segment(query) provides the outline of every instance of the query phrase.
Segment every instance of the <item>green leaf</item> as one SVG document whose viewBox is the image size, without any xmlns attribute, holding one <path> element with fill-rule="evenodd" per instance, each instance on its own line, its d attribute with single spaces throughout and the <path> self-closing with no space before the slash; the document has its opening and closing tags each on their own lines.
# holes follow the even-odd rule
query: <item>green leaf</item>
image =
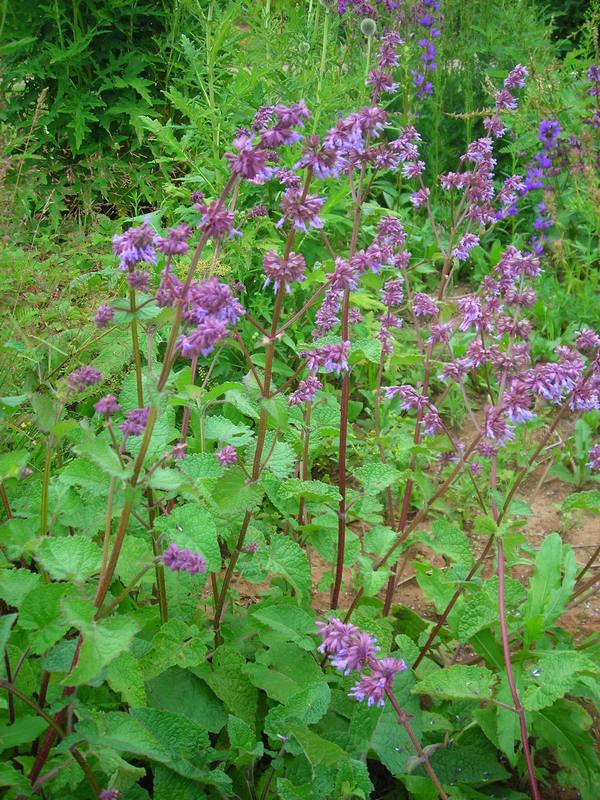
<svg viewBox="0 0 600 800">
<path fill-rule="evenodd" d="M 492 693 L 491 687 L 496 681 L 494 674 L 488 669 L 483 667 L 463 665 L 453 665 L 433 672 L 417 683 L 413 691 L 419 694 L 425 694 L 444 699 L 483 699 L 491 697 Z"/>
<path fill-rule="evenodd" d="M 28 452 L 24 450 L 16 450 L 9 453 L 0 454 L 0 483 L 8 479 L 18 477 L 21 469 L 26 466 L 29 458 Z"/>
<path fill-rule="evenodd" d="M 26 569 L 3 569 L 0 573 L 0 598 L 5 601 L 8 605 L 16 608 L 20 608 L 21 604 L 28 593 L 41 583 L 41 576 Z"/>
<path fill-rule="evenodd" d="M 195 667 L 202 663 L 205 657 L 206 647 L 204 639 L 198 636 L 198 632 L 196 626 L 190 626 L 178 619 L 171 619 L 163 624 L 151 640 L 151 647 L 140 660 L 145 680 L 150 680 L 174 666 L 184 667 Z"/>
<path fill-rule="evenodd" d="M 355 471 L 355 475 L 363 487 L 365 493 L 371 495 L 376 494 L 398 483 L 402 473 L 391 465 L 380 462 L 365 463 Z"/>
<path fill-rule="evenodd" d="M 92 462 L 108 475 L 124 481 L 130 478 L 132 473 L 132 466 L 123 467 L 115 450 L 106 442 L 88 435 L 83 443 L 74 445 L 75 452 L 82 457 Z"/>
<path fill-rule="evenodd" d="M 444 520 L 436 520 L 432 525 L 432 530 L 431 534 L 420 532 L 416 538 L 421 541 L 437 553 L 463 566 L 471 566 L 473 562 L 472 550 L 466 534 L 460 529 Z"/>
<path fill-rule="evenodd" d="M 80 630 L 83 642 L 79 654 L 77 664 L 72 672 L 63 679 L 63 684 L 69 686 L 77 686 L 91 681 L 100 675 L 105 668 L 122 653 L 128 650 L 133 639 L 139 628 L 133 620 L 122 617 L 114 617 L 104 621 L 94 621 L 93 616 L 95 611 L 94 607 L 82 600 L 68 599 L 63 602 L 64 614 L 69 624 Z"/>
<path fill-rule="evenodd" d="M 296 786 L 289 780 L 285 778 L 277 778 L 276 784 L 278 796 L 281 800 L 311 800 L 312 796 L 311 789 L 309 785 Z"/>
<path fill-rule="evenodd" d="M 219 733 L 226 724 L 228 716 L 221 702 L 205 682 L 188 670 L 177 667 L 172 667 L 149 681 L 146 685 L 146 692 L 149 705 L 155 708 L 164 710 L 177 709 L 187 718 L 197 723 L 210 732 Z"/>
<path fill-rule="evenodd" d="M 285 641 L 294 642 L 305 651 L 313 650 L 315 646 L 314 636 L 316 632 L 315 620 L 311 614 L 296 604 L 290 599 L 286 599 L 274 605 L 256 606 L 250 612 L 251 616 L 261 623 L 282 634 Z"/>
<path fill-rule="evenodd" d="M 281 484 L 280 495 L 283 499 L 297 498 L 304 497 L 306 501 L 320 501 L 332 503 L 339 503 L 340 497 L 337 487 L 316 480 L 304 481 L 297 479 L 288 479 Z"/>
<path fill-rule="evenodd" d="M 569 495 L 561 504 L 561 513 L 570 512 L 574 510 L 580 510 L 596 514 L 600 514 L 600 491 L 596 490 L 589 490 L 591 491 L 580 492 Z"/>
<path fill-rule="evenodd" d="M 123 652 L 109 664 L 106 675 L 106 681 L 113 691 L 120 694 L 124 702 L 131 708 L 147 706 L 147 701 L 142 670 L 139 660 L 130 652 Z"/>
<path fill-rule="evenodd" d="M 227 709 L 255 729 L 258 700 L 258 691 L 250 682 L 244 671 L 246 661 L 242 655 L 231 647 L 223 645 L 214 650 L 212 669 L 206 664 L 198 673 L 225 705 Z"/>
<path fill-rule="evenodd" d="M 257 484 L 248 484 L 246 476 L 241 468 L 230 467 L 216 483 L 212 495 L 214 501 L 219 509 L 223 514 L 236 515 L 252 509 L 260 502 L 263 492 L 262 488 Z"/>
<path fill-rule="evenodd" d="M 299 601 L 310 596 L 311 585 L 312 581 L 310 568 L 305 551 L 294 541 L 283 534 L 274 534 L 271 538 L 267 556 L 267 569 L 272 573 L 283 577 L 296 591 Z"/>
<path fill-rule="evenodd" d="M 255 732 L 244 721 L 233 715 L 229 715 L 227 725 L 227 730 L 231 748 L 236 750 L 241 753 L 256 757 L 262 756 L 264 749 L 262 742 L 257 742 Z"/>
<path fill-rule="evenodd" d="M 596 800 L 599 781 L 598 762 L 593 739 L 588 731 L 592 722 L 591 718 L 581 706 L 568 700 L 560 700 L 550 707 L 533 713 L 531 718 L 533 731 L 543 744 L 552 749 L 558 761 L 570 774 L 573 783 L 580 792 L 583 800 Z"/>
<path fill-rule="evenodd" d="M 35 741 L 40 734 L 47 728 L 47 724 L 44 719 L 37 716 L 28 716 L 19 718 L 12 724 L 0 723 L 0 748 L 5 750 Z"/>
<path fill-rule="evenodd" d="M 525 709 L 536 711 L 551 705 L 566 694 L 572 691 L 582 673 L 598 675 L 599 670 L 596 664 L 582 653 L 575 651 L 550 651 L 539 654 L 534 666 L 529 672 L 534 680 L 521 695 L 522 702 Z"/>
<path fill-rule="evenodd" d="M 69 624 L 62 618 L 61 609 L 61 601 L 71 590 L 71 586 L 67 584 L 45 584 L 35 588 L 26 595 L 21 605 L 18 622 L 20 628 L 33 632 L 28 639 L 33 653 L 39 655 L 45 652 L 61 638 L 69 628 Z"/>
<path fill-rule="evenodd" d="M 336 766 L 340 760 L 347 756 L 344 750 L 336 744 L 323 738 L 306 727 L 292 724 L 288 727 L 290 732 L 301 746 L 308 760 L 313 767 L 320 765 L 332 767 Z"/>
<path fill-rule="evenodd" d="M 443 748 L 436 750 L 430 758 L 431 764 L 441 782 L 446 785 L 463 784 L 483 785 L 497 781 L 502 781 L 509 777 L 509 773 L 502 767 L 498 760 L 496 748 L 483 736 L 479 730 L 470 730 L 465 732 L 459 741 L 451 748 Z"/>
<path fill-rule="evenodd" d="M 36 560 L 53 579 L 70 581 L 76 585 L 83 584 L 86 579 L 99 572 L 102 560 L 102 551 L 93 541 L 82 536 L 66 536 L 64 537 L 46 537 L 41 543 L 36 552 Z"/>
<path fill-rule="evenodd" d="M 242 423 L 235 423 L 222 416 L 210 416 L 205 419 L 204 430 L 205 439 L 231 445 L 237 447 L 241 447 L 249 444 L 253 437 L 252 430 L 246 425 Z"/>
<path fill-rule="evenodd" d="M 5 648 L 8 642 L 12 628 L 18 616 L 15 612 L 11 614 L 6 614 L 0 618 L 0 653 L 4 653 Z"/>
<path fill-rule="evenodd" d="M 266 733 L 272 739 L 286 736 L 288 728 L 292 722 L 307 725 L 315 724 L 321 720 L 328 710 L 331 700 L 331 691 L 326 683 L 322 682 L 304 688 L 292 695 L 284 705 L 279 705 L 272 708 L 266 716 L 264 728 Z"/>
<path fill-rule="evenodd" d="M 283 430 L 287 427 L 288 421 L 288 405 L 284 397 L 279 396 L 272 398 L 266 399 L 262 401 L 262 405 L 279 429 Z"/>
<path fill-rule="evenodd" d="M 530 580 L 528 596 L 524 609 L 525 628 L 530 641 L 534 641 L 563 613 L 570 598 L 575 582 L 577 567 L 574 552 L 568 545 L 564 544 L 558 533 L 550 533 L 544 540 L 537 553 L 534 573 Z"/>
</svg>

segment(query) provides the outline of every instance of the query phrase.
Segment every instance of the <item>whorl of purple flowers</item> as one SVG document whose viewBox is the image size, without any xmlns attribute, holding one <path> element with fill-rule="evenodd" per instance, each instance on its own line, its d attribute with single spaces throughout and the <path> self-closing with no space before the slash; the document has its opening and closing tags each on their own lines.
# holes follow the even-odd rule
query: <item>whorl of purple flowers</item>
<svg viewBox="0 0 600 800">
<path fill-rule="evenodd" d="M 361 702 L 366 701 L 369 706 L 383 706 L 386 693 L 392 691 L 394 678 L 397 673 L 407 670 L 407 665 L 403 660 L 392 658 L 377 659 L 377 654 L 380 649 L 376 643 L 376 638 L 351 624 L 346 624 L 336 617 L 332 617 L 326 622 L 317 622 L 318 634 L 323 640 L 317 649 L 330 657 L 330 663 L 345 675 L 355 672 L 361 673 L 358 681 L 348 694 Z"/>
<path fill-rule="evenodd" d="M 349 341 L 344 341 L 334 344 L 326 344 L 313 350 L 300 353 L 301 356 L 305 358 L 308 368 L 312 372 L 316 372 L 319 368 L 323 368 L 326 372 L 338 374 L 348 370 L 348 358 L 351 346 Z"/>
<path fill-rule="evenodd" d="M 100 329 L 106 326 L 114 317 L 114 309 L 110 306 L 102 303 L 99 307 L 96 313 L 94 320 L 96 327 Z"/>
<path fill-rule="evenodd" d="M 265 288 L 269 283 L 273 282 L 274 290 L 277 291 L 282 284 L 289 293 L 291 283 L 304 281 L 305 273 L 305 260 L 303 255 L 291 251 L 286 258 L 281 257 L 271 250 L 264 256 L 263 265 L 266 276 L 264 284 Z"/>
<path fill-rule="evenodd" d="M 440 34 L 438 13 L 440 8 L 439 0 L 421 0 L 411 10 L 422 33 L 418 39 L 418 45 L 420 49 L 420 67 L 412 70 L 413 82 L 416 89 L 416 98 L 420 99 L 433 94 L 433 85 L 429 78 L 436 68 L 436 61 L 437 51 L 434 43 Z"/>
<path fill-rule="evenodd" d="M 109 394 L 99 400 L 95 405 L 96 412 L 107 419 L 120 411 L 120 407 L 115 396 Z"/>
<path fill-rule="evenodd" d="M 216 459 L 221 465 L 225 467 L 237 463 L 238 457 L 236 449 L 231 445 L 227 445 L 216 453 Z"/>
<path fill-rule="evenodd" d="M 83 366 L 71 372 L 67 377 L 67 385 L 70 390 L 77 392 L 82 392 L 87 388 L 96 384 L 100 383 L 103 379 L 102 373 L 96 368 L 89 366 Z"/>
<path fill-rule="evenodd" d="M 244 309 L 232 292 L 229 286 L 221 282 L 214 276 L 201 283 L 193 282 L 187 294 L 188 306 L 185 316 L 188 326 L 178 341 L 180 352 L 187 357 L 205 356 L 211 353 L 218 342 L 228 335 L 228 326 L 236 324 L 244 313 Z M 161 305 L 172 305 L 179 296 L 180 289 L 178 280 L 169 273 L 163 275 Z"/>
<path fill-rule="evenodd" d="M 322 387 L 321 382 L 314 376 L 311 376 L 299 382 L 298 387 L 289 397 L 288 401 L 289 405 L 300 405 L 305 402 L 312 402 L 314 399 L 317 393 Z"/>
<path fill-rule="evenodd" d="M 183 571 L 193 575 L 206 572 L 206 562 L 204 556 L 199 553 L 194 552 L 186 548 L 182 549 L 172 542 L 162 555 L 162 563 L 169 569 L 173 571 Z"/>
<path fill-rule="evenodd" d="M 147 425 L 150 411 L 149 407 L 144 407 L 142 408 L 133 409 L 127 412 L 125 421 L 121 424 L 120 428 L 123 433 L 128 436 L 137 436 L 143 434 Z"/>
<path fill-rule="evenodd" d="M 159 242 L 160 238 L 146 221 L 140 226 L 130 228 L 122 234 L 113 236 L 113 253 L 119 257 L 119 268 L 124 271 L 134 267 L 140 263 L 156 264 L 157 260 L 155 247 Z"/>
</svg>

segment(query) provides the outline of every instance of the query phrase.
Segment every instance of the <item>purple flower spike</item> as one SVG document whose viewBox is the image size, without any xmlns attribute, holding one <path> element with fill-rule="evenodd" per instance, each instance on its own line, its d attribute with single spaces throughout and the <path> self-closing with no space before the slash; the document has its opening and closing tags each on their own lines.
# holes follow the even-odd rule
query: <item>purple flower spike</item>
<svg viewBox="0 0 600 800">
<path fill-rule="evenodd" d="M 130 288 L 143 293 L 147 293 L 149 288 L 149 282 L 150 276 L 148 272 L 140 270 L 127 272 L 127 283 Z"/>
<path fill-rule="evenodd" d="M 119 412 L 120 408 L 117 399 L 114 395 L 108 395 L 99 400 L 95 405 L 95 409 L 98 414 L 107 418 Z"/>
<path fill-rule="evenodd" d="M 102 373 L 95 368 L 88 366 L 83 366 L 70 373 L 67 377 L 67 384 L 69 389 L 78 392 L 82 392 L 90 386 L 97 384 L 103 380 Z"/>
<path fill-rule="evenodd" d="M 386 691 L 393 689 L 393 681 L 396 674 L 407 670 L 407 666 L 405 662 L 401 660 L 393 658 L 385 658 L 375 662 L 370 675 L 363 675 L 356 685 L 351 689 L 349 696 L 354 698 L 361 702 L 367 701 L 367 706 L 383 706 L 385 697 Z"/>
<path fill-rule="evenodd" d="M 278 222 L 276 227 L 281 227 L 287 218 L 290 220 L 293 227 L 306 233 L 312 228 L 319 229 L 323 228 L 323 221 L 319 215 L 324 202 L 324 198 L 313 195 L 306 195 L 304 198 L 302 191 L 292 190 L 287 190 L 282 198 L 281 205 L 283 211 L 283 215 Z"/>
<path fill-rule="evenodd" d="M 314 399 L 317 393 L 322 387 L 321 383 L 315 376 L 309 376 L 306 380 L 300 381 L 297 390 L 291 394 L 288 400 L 288 405 L 300 405 L 304 402 L 312 402 Z"/>
<path fill-rule="evenodd" d="M 203 214 L 200 226 L 207 234 L 210 238 L 217 239 L 230 238 L 235 235 L 241 235 L 240 231 L 234 228 L 234 212 L 227 209 L 218 199 L 209 204 L 197 206 L 198 210 Z"/>
<path fill-rule="evenodd" d="M 478 236 L 467 232 L 461 239 L 456 248 L 452 251 L 452 255 L 459 261 L 466 261 L 469 257 L 470 252 L 474 247 L 478 246 L 480 241 Z"/>
<path fill-rule="evenodd" d="M 223 466 L 229 466 L 236 463 L 238 459 L 236 448 L 228 444 L 216 453 L 216 457 L 219 463 Z"/>
<path fill-rule="evenodd" d="M 155 250 L 155 246 L 160 239 L 146 221 L 141 226 L 130 228 L 122 234 L 113 237 L 113 251 L 120 259 L 119 268 L 124 271 L 140 263 L 147 263 L 156 264 L 157 259 Z"/>
<path fill-rule="evenodd" d="M 94 318 L 95 326 L 100 329 L 105 327 L 114 317 L 114 310 L 110 305 L 102 304 L 98 309 Z"/>
<path fill-rule="evenodd" d="M 163 564 L 169 569 L 173 571 L 184 571 L 191 575 L 206 572 L 206 563 L 205 559 L 200 553 L 196 553 L 186 548 L 182 549 L 172 542 L 162 556 Z"/>
<path fill-rule="evenodd" d="M 158 249 L 166 255 L 181 255 L 186 253 L 189 249 L 188 241 L 192 234 L 192 227 L 183 224 L 168 231 L 167 237 L 164 238 L 160 237 L 157 244 Z M 202 195 L 195 201 L 201 203 L 203 199 Z"/>
<path fill-rule="evenodd" d="M 265 256 L 263 262 L 266 277 L 264 286 L 266 286 L 272 281 L 276 292 L 282 284 L 289 293 L 289 284 L 293 282 L 300 282 L 304 280 L 305 262 L 304 256 L 298 253 L 290 252 L 288 256 L 285 260 L 277 255 L 274 251 L 269 251 Z"/>
<path fill-rule="evenodd" d="M 131 410 L 127 412 L 125 421 L 121 424 L 120 429 L 125 435 L 136 436 L 143 434 L 146 428 L 150 411 L 149 407 L 144 407 Z"/>
<path fill-rule="evenodd" d="M 432 317 L 437 319 L 439 315 L 439 309 L 436 301 L 432 299 L 428 294 L 417 292 L 413 296 L 413 312 L 416 317 Z"/>
<path fill-rule="evenodd" d="M 600 471 L 600 444 L 593 447 L 588 453 L 589 460 L 586 465 L 593 471 Z"/>
</svg>

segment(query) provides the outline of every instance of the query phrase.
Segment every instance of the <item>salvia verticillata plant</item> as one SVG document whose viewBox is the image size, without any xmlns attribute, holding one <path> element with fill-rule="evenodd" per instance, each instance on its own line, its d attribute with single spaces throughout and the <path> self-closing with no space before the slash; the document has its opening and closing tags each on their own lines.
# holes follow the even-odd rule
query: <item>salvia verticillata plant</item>
<svg viewBox="0 0 600 800">
<path fill-rule="evenodd" d="M 366 80 L 368 101 L 339 115 L 322 135 L 311 128 L 311 105 L 303 100 L 261 106 L 225 151 L 216 180 L 195 191 L 180 220 L 166 231 L 150 218 L 115 235 L 112 245 L 120 296 L 100 305 L 94 315 L 96 342 L 126 340 L 133 366 L 121 380 L 101 369 L 103 354 L 70 360 L 27 393 L 43 449 L 42 468 L 33 474 L 26 450 L 2 456 L 2 600 L 4 784 L 7 798 L 44 796 L 67 798 L 343 798 L 376 796 L 466 798 L 543 796 L 555 779 L 592 800 L 598 780 L 588 710 L 598 693 L 594 644 L 579 645 L 558 623 L 563 612 L 593 589 L 596 552 L 583 566 L 557 532 L 547 535 L 536 550 L 525 543 L 522 519 L 533 512 L 519 495 L 557 429 L 567 438 L 580 416 L 600 408 L 600 336 L 587 326 L 543 359 L 531 345 L 536 287 L 543 270 L 544 249 L 512 236 L 507 222 L 534 175 L 499 174 L 497 156 L 527 82 L 528 68 L 518 64 L 495 90 L 479 136 L 458 156 L 455 169 L 430 178 L 422 152 L 423 133 L 394 109 L 402 29 L 379 30 Z M 223 280 L 215 268 L 251 238 L 261 276 L 254 281 Z M 411 17 L 424 30 L 419 92 L 435 62 L 433 30 L 439 3 L 421 1 Z M 403 575 L 412 553 L 418 585 L 435 610 L 435 622 L 403 604 Z M 487 272 L 476 288 L 456 284 L 456 271 L 477 254 L 486 260 Z M 544 158 L 552 159 L 561 131 L 551 121 L 537 130 Z M 397 209 L 386 208 L 382 196 L 385 176 L 393 176 L 407 201 Z M 600 469 L 598 443 L 587 453 L 590 470 Z M 590 491 L 579 507 L 598 510 L 598 498 Z M 454 425 L 449 409 L 459 403 L 464 424 Z M 380 3 L 381 11 L 393 17 L 397 3 Z M 461 491 L 471 498 L 460 510 L 454 504 Z"/>
</svg>

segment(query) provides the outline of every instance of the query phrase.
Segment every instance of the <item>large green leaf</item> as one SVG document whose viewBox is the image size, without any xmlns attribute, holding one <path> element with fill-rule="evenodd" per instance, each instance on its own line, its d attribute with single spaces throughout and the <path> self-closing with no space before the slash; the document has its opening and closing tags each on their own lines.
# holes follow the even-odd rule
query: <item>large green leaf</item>
<svg viewBox="0 0 600 800">
<path fill-rule="evenodd" d="M 363 465 L 356 470 L 354 474 L 363 487 L 365 493 L 371 495 L 376 494 L 398 483 L 401 476 L 401 472 L 391 465 L 380 462 L 371 462 Z"/>
<path fill-rule="evenodd" d="M 231 647 L 223 645 L 215 650 L 212 663 L 212 670 L 209 665 L 205 665 L 196 671 L 223 702 L 227 709 L 255 729 L 258 700 L 258 691 L 251 683 L 244 670 L 246 661 L 240 653 Z"/>
<path fill-rule="evenodd" d="M 533 680 L 521 696 L 524 707 L 528 710 L 540 710 L 552 704 L 569 692 L 573 690 L 581 674 L 598 675 L 599 670 L 598 666 L 581 652 L 573 651 L 551 651 L 539 654 L 534 666 L 529 673 Z"/>
<path fill-rule="evenodd" d="M 66 536 L 64 537 L 46 537 L 41 543 L 36 552 L 36 559 L 42 567 L 53 579 L 69 581 L 76 585 L 84 583 L 86 579 L 99 572 L 102 559 L 102 553 L 100 547 L 92 541 L 82 536 Z"/>
<path fill-rule="evenodd" d="M 559 533 L 551 533 L 544 540 L 536 555 L 535 571 L 530 580 L 528 596 L 524 609 L 525 629 L 530 641 L 534 641 L 563 613 L 570 598 L 575 583 L 577 568 L 574 552 L 568 545 L 564 544 Z"/>
<path fill-rule="evenodd" d="M 282 534 L 273 534 L 271 539 L 267 555 L 267 568 L 271 573 L 283 577 L 295 590 L 299 600 L 309 598 L 312 582 L 310 567 L 305 551 L 293 540 Z"/>
<path fill-rule="evenodd" d="M 38 586 L 28 593 L 21 604 L 18 622 L 19 627 L 31 632 L 28 640 L 34 654 L 42 654 L 58 641 L 65 634 L 69 627 L 69 623 L 63 618 L 61 610 L 61 601 L 71 590 L 71 585 L 58 583 Z"/>
<path fill-rule="evenodd" d="M 453 665 L 432 672 L 416 684 L 414 691 L 419 694 L 425 694 L 444 699 L 484 699 L 492 696 L 492 687 L 496 680 L 494 674 L 485 667 L 462 665 Z"/>
<path fill-rule="evenodd" d="M 560 764 L 569 774 L 571 780 L 566 781 L 568 786 L 571 782 L 580 791 L 582 800 L 597 800 L 600 781 L 600 771 L 593 738 L 588 731 L 593 721 L 583 708 L 576 703 L 564 699 L 558 701 L 552 706 L 533 713 L 531 718 L 534 733 L 542 743 L 551 748 Z"/>
<path fill-rule="evenodd" d="M 204 681 L 199 678 L 190 671 L 177 667 L 172 667 L 146 683 L 146 692 L 149 705 L 155 708 L 167 710 L 176 709 L 187 718 L 197 723 L 210 732 L 217 733 L 226 725 L 228 715 L 222 703 Z"/>
</svg>

